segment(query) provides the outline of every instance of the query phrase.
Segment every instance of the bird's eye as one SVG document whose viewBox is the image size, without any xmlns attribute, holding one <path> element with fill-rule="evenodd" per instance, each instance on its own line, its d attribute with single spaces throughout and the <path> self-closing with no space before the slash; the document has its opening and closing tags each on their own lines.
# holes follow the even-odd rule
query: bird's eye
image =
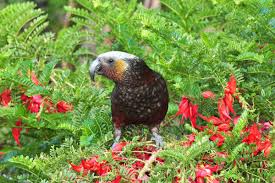
<svg viewBox="0 0 275 183">
<path fill-rule="evenodd" d="M 109 63 L 113 63 L 115 61 L 113 59 L 109 59 L 108 61 Z"/>
</svg>

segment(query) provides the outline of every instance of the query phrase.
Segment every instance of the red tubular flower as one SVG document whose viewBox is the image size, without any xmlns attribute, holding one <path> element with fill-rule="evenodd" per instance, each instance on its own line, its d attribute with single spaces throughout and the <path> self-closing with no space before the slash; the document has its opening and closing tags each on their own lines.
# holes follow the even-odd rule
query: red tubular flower
<svg viewBox="0 0 275 183">
<path fill-rule="evenodd" d="M 235 75 L 232 75 L 229 80 L 226 87 L 225 92 L 226 93 L 230 93 L 232 95 L 235 93 L 236 89 L 236 80 L 234 76 Z"/>
<path fill-rule="evenodd" d="M 101 162 L 98 166 L 98 169 L 96 171 L 97 175 L 101 176 L 105 176 L 107 173 L 111 171 L 111 167 L 104 162 L 102 164 Z"/>
<path fill-rule="evenodd" d="M 119 174 L 117 177 L 116 175 L 116 178 L 110 183 L 120 183 L 122 178 Z"/>
<path fill-rule="evenodd" d="M 122 151 L 122 149 L 129 143 L 125 142 L 119 142 L 119 144 L 118 142 L 112 150 L 113 152 L 118 151 Z"/>
<path fill-rule="evenodd" d="M 264 152 L 264 156 L 267 157 L 269 156 L 272 146 L 272 145 L 269 138 L 266 138 L 264 141 L 256 143 L 257 148 L 255 152 L 254 151 L 254 155 L 256 155 L 260 152 L 262 151 Z"/>
<path fill-rule="evenodd" d="M 215 94 L 211 91 L 204 91 L 202 94 L 202 96 L 206 99 L 210 98 L 211 99 L 215 98 Z"/>
<path fill-rule="evenodd" d="M 24 105 L 25 104 L 26 104 L 30 98 L 26 95 L 24 94 L 21 95 L 21 99 Z"/>
<path fill-rule="evenodd" d="M 105 176 L 109 171 L 110 173 L 111 167 L 108 165 L 107 165 L 106 161 L 98 162 L 98 156 L 94 156 L 89 159 L 85 160 L 82 160 L 80 165 L 77 165 L 71 164 L 72 169 L 76 171 L 77 172 L 81 172 L 82 170 L 85 176 L 88 172 L 93 172 L 100 176 Z"/>
<path fill-rule="evenodd" d="M 7 89 L 3 91 L 0 95 L 0 103 L 4 106 L 8 106 L 11 100 L 11 90 Z"/>
<path fill-rule="evenodd" d="M 230 115 L 229 117 L 229 112 L 228 108 L 225 103 L 223 99 L 219 99 L 218 102 L 218 109 L 220 117 L 220 120 L 221 118 L 224 122 L 226 119 L 231 119 Z"/>
<path fill-rule="evenodd" d="M 78 165 L 76 165 L 72 163 L 70 163 L 72 169 L 77 172 L 79 173 L 79 172 L 83 171 L 83 168 L 82 164 Z"/>
<path fill-rule="evenodd" d="M 217 146 L 220 147 L 224 142 L 225 138 L 220 134 L 215 134 L 211 136 L 210 139 L 212 141 L 217 141 Z"/>
<path fill-rule="evenodd" d="M 23 128 L 12 128 L 12 134 L 15 141 L 19 146 L 21 145 L 20 142 L 20 140 L 19 140 L 22 129 Z M 20 120 L 18 120 L 15 125 L 19 127 L 23 126 L 22 125 L 22 121 Z"/>
<path fill-rule="evenodd" d="M 232 95 L 228 93 L 226 93 L 223 100 L 224 100 L 226 106 L 228 107 L 229 111 L 235 115 L 236 114 L 233 107 L 234 99 Z"/>
<path fill-rule="evenodd" d="M 190 112 L 190 119 L 192 126 L 192 127 L 197 128 L 196 121 L 198 113 L 198 105 L 193 105 L 191 102 L 189 106 L 191 107 L 189 108 L 190 110 L 189 114 Z"/>
<path fill-rule="evenodd" d="M 212 174 L 218 171 L 219 167 L 220 166 L 216 165 L 212 166 L 207 164 L 208 165 L 197 165 L 196 174 L 196 183 L 200 182 L 204 183 L 204 178 L 207 178 L 207 180 L 211 180 L 213 179 Z"/>
<path fill-rule="evenodd" d="M 238 122 L 240 118 L 240 116 L 236 116 L 235 118 L 234 116 L 233 123 L 235 126 Z"/>
<path fill-rule="evenodd" d="M 179 105 L 179 108 L 177 114 L 176 112 L 176 116 L 181 115 L 182 115 L 182 119 L 181 122 L 183 122 L 185 118 L 186 120 L 190 115 L 189 111 L 190 111 L 189 107 L 189 103 L 188 98 L 184 97 L 182 97 L 182 99 Z"/>
<path fill-rule="evenodd" d="M 249 132 L 249 135 L 242 140 L 242 142 L 244 142 L 248 144 L 255 143 L 259 142 L 261 139 L 261 135 L 260 131 L 259 131 L 256 123 L 254 123 L 251 127 L 246 130 Z"/>
<path fill-rule="evenodd" d="M 268 122 L 262 122 L 260 123 L 261 131 L 264 132 L 269 130 L 272 126 L 272 122 L 270 121 L 266 121 Z"/>
<path fill-rule="evenodd" d="M 214 116 L 208 117 L 201 115 L 203 114 L 198 114 L 200 118 L 206 121 L 211 123 L 216 126 L 221 125 L 219 124 L 225 123 L 219 118 Z"/>
<path fill-rule="evenodd" d="M 65 113 L 69 111 L 72 111 L 73 110 L 73 106 L 72 105 L 67 103 L 64 101 L 60 101 L 56 104 L 57 110 L 59 113 Z"/>
<path fill-rule="evenodd" d="M 87 170 L 96 171 L 98 169 L 98 165 L 97 158 L 99 157 L 94 156 L 87 160 L 81 160 L 81 164 L 83 168 Z"/>
<path fill-rule="evenodd" d="M 196 178 L 203 178 L 207 176 L 211 176 L 212 175 L 212 171 L 208 168 L 203 167 L 199 168 L 196 170 Z"/>
<path fill-rule="evenodd" d="M 29 104 L 27 108 L 29 108 L 27 109 L 33 113 L 38 113 L 40 109 L 43 99 L 41 95 L 35 95 L 31 97 L 30 96 L 28 103 L 29 101 Z"/>
<path fill-rule="evenodd" d="M 141 169 L 144 167 L 144 163 L 140 161 L 135 161 L 137 162 L 133 163 L 131 167 L 136 170 Z"/>
<path fill-rule="evenodd" d="M 230 123 L 225 123 L 218 125 L 218 131 L 224 131 L 225 132 L 230 130 L 231 128 Z"/>
</svg>

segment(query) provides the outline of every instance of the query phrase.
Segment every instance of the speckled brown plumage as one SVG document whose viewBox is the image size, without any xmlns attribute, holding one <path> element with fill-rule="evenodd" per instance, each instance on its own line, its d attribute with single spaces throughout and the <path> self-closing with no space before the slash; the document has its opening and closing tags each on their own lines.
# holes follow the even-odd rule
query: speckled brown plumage
<svg viewBox="0 0 275 183">
<path fill-rule="evenodd" d="M 114 145 L 120 139 L 121 133 L 121 128 L 126 125 L 133 124 L 144 124 L 149 126 L 152 132 L 154 140 L 162 146 L 162 137 L 158 135 L 158 127 L 164 118 L 168 108 L 168 92 L 165 80 L 163 78 L 160 74 L 150 69 L 144 61 L 133 55 L 122 52 L 108 52 L 99 56 L 92 64 L 90 70 L 92 80 L 94 77 L 94 73 L 97 73 L 107 77 L 115 82 L 115 86 L 113 90 L 111 98 L 112 108 L 112 119 L 115 129 L 115 135 L 116 139 Z"/>
<path fill-rule="evenodd" d="M 112 103 L 112 113 L 113 121 L 116 127 L 118 127 L 130 124 L 145 124 L 149 126 L 153 126 L 159 124 L 164 118 L 166 114 L 168 106 L 168 93 L 165 81 L 161 76 L 161 75 L 155 72 L 148 68 L 143 61 L 144 66 L 143 66 L 142 70 L 134 71 L 130 70 L 126 72 L 135 72 L 135 74 L 131 73 L 125 76 L 127 78 L 127 82 L 122 83 L 117 83 L 113 91 L 111 99 Z"/>
</svg>

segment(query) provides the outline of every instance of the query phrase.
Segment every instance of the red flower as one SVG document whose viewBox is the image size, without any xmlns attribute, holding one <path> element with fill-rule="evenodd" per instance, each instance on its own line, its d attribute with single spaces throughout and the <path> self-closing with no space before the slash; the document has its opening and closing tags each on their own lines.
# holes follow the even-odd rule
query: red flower
<svg viewBox="0 0 275 183">
<path fill-rule="evenodd" d="M 86 160 L 82 160 L 80 165 L 75 165 L 71 163 L 70 166 L 71 164 L 72 169 L 76 171 L 77 172 L 81 172 L 82 170 L 85 176 L 88 172 L 93 172 L 100 176 L 105 176 L 111 169 L 112 168 L 108 165 L 107 165 L 106 161 L 98 162 L 98 156 L 94 156 L 89 159 Z"/>
<path fill-rule="evenodd" d="M 138 169 L 142 169 L 144 167 L 144 163 L 140 161 L 136 161 L 136 162 L 132 164 L 132 168 L 136 170 Z"/>
<path fill-rule="evenodd" d="M 72 111 L 73 110 L 73 106 L 72 105 L 67 103 L 64 101 L 60 101 L 56 104 L 57 110 L 59 113 L 65 113 L 69 111 Z"/>
<path fill-rule="evenodd" d="M 118 142 L 112 150 L 113 152 L 118 151 L 122 151 L 122 149 L 129 143 L 125 142 L 120 142 L 119 144 Z"/>
<path fill-rule="evenodd" d="M 268 156 L 270 153 L 272 146 L 272 145 L 269 138 L 266 138 L 264 141 L 260 142 L 259 142 L 256 144 L 257 148 L 255 152 L 254 151 L 254 155 L 257 155 L 259 152 L 264 151 L 264 156 L 267 157 L 268 157 Z"/>
<path fill-rule="evenodd" d="M 198 113 L 198 105 L 193 105 L 191 102 L 190 105 L 190 109 L 189 107 L 190 111 L 190 119 L 192 126 L 192 127 L 196 128 L 197 127 L 196 122 L 197 117 Z"/>
<path fill-rule="evenodd" d="M 8 106 L 11 100 L 11 90 L 7 89 L 3 91 L 0 95 L 0 103 L 4 106 Z"/>
<path fill-rule="evenodd" d="M 235 118 L 234 116 L 233 123 L 235 126 L 238 122 L 240 118 L 240 116 L 236 116 Z"/>
<path fill-rule="evenodd" d="M 177 111 L 176 116 L 181 115 L 182 115 L 182 119 L 181 122 L 183 122 L 185 118 L 186 120 L 190 115 L 189 103 L 188 98 L 187 98 L 183 96 L 182 99 L 181 103 L 180 101 L 178 112 Z"/>
<path fill-rule="evenodd" d="M 266 121 L 268 122 L 262 122 L 260 123 L 261 129 L 262 132 L 267 131 L 272 127 L 272 122 L 270 121 Z"/>
<path fill-rule="evenodd" d="M 28 110 L 33 113 L 38 113 L 40 110 L 41 104 L 42 106 L 43 99 L 41 95 L 36 95 L 29 97 L 24 94 L 22 94 L 21 97 L 21 99 L 23 103 L 24 104 L 26 105 Z"/>
<path fill-rule="evenodd" d="M 188 101 L 188 98 L 184 97 L 182 97 L 182 101 L 180 102 L 178 111 L 175 116 L 182 115 L 181 123 L 183 123 L 185 118 L 186 119 L 189 118 L 191 122 L 192 127 L 195 128 L 200 129 L 198 130 L 202 130 L 205 128 L 202 126 L 197 126 L 196 123 L 197 116 L 199 115 L 198 112 L 198 105 L 195 105 Z"/>
<path fill-rule="evenodd" d="M 188 147 L 192 145 L 195 140 L 195 134 L 189 134 L 191 135 L 187 135 L 188 140 L 185 142 L 183 142 L 183 146 Z"/>
<path fill-rule="evenodd" d="M 249 135 L 242 140 L 242 142 L 244 142 L 248 144 L 255 143 L 259 142 L 261 139 L 261 135 L 260 131 L 259 131 L 256 123 L 254 123 L 251 127 L 246 130 L 249 132 Z"/>
<path fill-rule="evenodd" d="M 100 176 L 104 176 L 109 172 L 111 171 L 111 167 L 104 162 L 105 163 L 100 163 L 98 166 L 98 168 L 95 172 Z"/>
<path fill-rule="evenodd" d="M 12 134 L 15 141 L 19 146 L 21 145 L 20 142 L 19 137 L 20 139 L 20 134 L 22 130 L 22 128 L 12 128 Z M 19 127 L 22 126 L 22 121 L 20 120 L 18 120 L 15 125 Z"/>
<path fill-rule="evenodd" d="M 228 108 L 225 103 L 223 99 L 219 99 L 218 102 L 218 109 L 220 117 L 220 120 L 221 118 L 224 122 L 226 119 L 231 119 L 230 115 L 229 117 L 229 112 Z"/>
<path fill-rule="evenodd" d="M 119 174 L 117 177 L 116 175 L 116 178 L 110 183 L 120 183 L 122 178 Z"/>
<path fill-rule="evenodd" d="M 225 93 L 224 99 L 223 99 L 225 104 L 228 108 L 231 113 L 236 114 L 233 107 L 234 99 L 230 93 Z"/>
<path fill-rule="evenodd" d="M 31 78 L 32 82 L 36 85 L 40 85 L 40 83 L 35 74 L 35 72 L 31 72 Z"/>
<path fill-rule="evenodd" d="M 211 176 L 214 171 L 215 173 L 218 169 L 218 165 L 213 166 L 209 165 L 203 166 L 205 165 L 200 165 L 202 166 L 197 167 L 196 174 L 196 178 L 203 178 L 209 176 Z"/>
<path fill-rule="evenodd" d="M 198 114 L 200 118 L 208 122 L 210 122 L 214 125 L 217 126 L 223 123 L 223 121 L 219 118 L 214 116 L 208 117 L 204 116 L 200 114 Z"/>
<path fill-rule="evenodd" d="M 21 99 L 24 105 L 25 104 L 28 102 L 29 98 L 27 95 L 23 94 L 21 95 Z"/>
<path fill-rule="evenodd" d="M 215 94 L 211 91 L 204 91 L 202 94 L 202 96 L 206 99 L 211 98 L 211 99 L 215 98 Z"/>
<path fill-rule="evenodd" d="M 215 134 L 211 136 L 210 139 L 212 141 L 217 141 L 217 145 L 218 147 L 222 145 L 224 142 L 225 138 L 220 134 Z"/>
<path fill-rule="evenodd" d="M 218 131 L 225 131 L 223 132 L 229 131 L 231 127 L 230 124 L 231 123 L 222 123 L 224 124 L 220 124 L 218 127 Z"/>
<path fill-rule="evenodd" d="M 236 80 L 233 74 L 230 78 L 228 83 L 227 84 L 225 91 L 227 93 L 229 93 L 233 95 L 235 93 L 236 89 Z"/>
<path fill-rule="evenodd" d="M 41 110 L 40 109 L 43 99 L 41 95 L 35 95 L 31 97 L 30 96 L 29 101 L 28 110 L 32 112 L 33 113 L 37 113 Z"/>
<path fill-rule="evenodd" d="M 81 160 L 81 164 L 83 167 L 85 169 L 93 171 L 96 171 L 98 167 L 96 166 L 98 166 L 98 162 L 97 161 L 98 157 L 97 156 L 93 156 L 95 157 L 91 157 L 90 159 L 85 160 Z"/>
<path fill-rule="evenodd" d="M 79 173 L 79 172 L 83 171 L 83 168 L 82 164 L 78 165 L 76 165 L 72 163 L 70 163 L 72 169 L 77 172 Z"/>
</svg>

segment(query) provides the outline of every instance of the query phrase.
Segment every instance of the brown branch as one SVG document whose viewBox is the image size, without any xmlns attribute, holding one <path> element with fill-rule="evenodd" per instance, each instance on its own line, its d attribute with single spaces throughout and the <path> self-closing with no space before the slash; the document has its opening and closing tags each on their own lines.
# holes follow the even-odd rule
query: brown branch
<svg viewBox="0 0 275 183">
<path fill-rule="evenodd" d="M 156 161 L 156 159 L 161 150 L 157 150 L 159 151 L 154 152 L 148 160 L 146 161 L 144 166 L 139 173 L 138 179 L 142 179 L 142 178 L 146 172 L 150 171 L 151 166 L 154 161 Z"/>
</svg>

